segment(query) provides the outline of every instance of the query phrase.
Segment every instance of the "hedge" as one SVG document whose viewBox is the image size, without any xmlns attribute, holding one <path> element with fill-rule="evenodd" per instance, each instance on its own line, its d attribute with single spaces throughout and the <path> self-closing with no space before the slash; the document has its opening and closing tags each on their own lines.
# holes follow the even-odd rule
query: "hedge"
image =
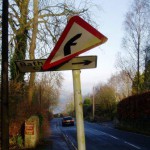
<svg viewBox="0 0 150 150">
<path fill-rule="evenodd" d="M 125 123 L 123 124 L 129 125 L 136 128 L 141 128 L 150 130 L 150 97 L 150 91 L 142 94 L 141 94 L 128 97 L 119 102 L 117 106 L 117 112 L 118 118 L 120 122 L 121 123 Z"/>
</svg>

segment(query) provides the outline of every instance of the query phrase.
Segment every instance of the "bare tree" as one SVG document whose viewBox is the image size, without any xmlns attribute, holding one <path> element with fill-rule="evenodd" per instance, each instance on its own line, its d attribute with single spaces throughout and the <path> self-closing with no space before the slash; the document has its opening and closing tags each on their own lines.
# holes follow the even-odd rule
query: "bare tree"
<svg viewBox="0 0 150 150">
<path fill-rule="evenodd" d="M 121 54 L 122 53 L 118 53 L 116 59 L 116 63 L 115 64 L 116 68 L 120 71 L 118 72 L 124 72 L 128 77 L 131 81 L 132 82 L 133 82 L 135 74 L 136 74 L 136 70 L 135 65 L 136 67 L 136 62 L 134 61 L 132 61 L 128 58 L 123 57 Z"/>
<path fill-rule="evenodd" d="M 38 4 L 39 6 L 38 0 L 34 0 L 33 3 L 33 18 L 32 29 L 32 33 L 30 45 L 29 54 L 30 59 L 33 60 L 35 59 L 35 52 L 36 46 L 36 42 L 38 31 Z M 29 88 L 28 92 L 29 90 L 28 99 L 29 103 L 33 102 L 32 101 L 34 87 L 33 89 L 34 86 L 35 74 L 36 73 L 31 73 L 30 76 L 29 84 Z"/>
<path fill-rule="evenodd" d="M 127 97 L 131 95 L 132 87 L 132 82 L 130 78 L 129 77 L 128 73 L 126 71 L 122 71 L 118 73 L 117 72 L 114 76 L 113 74 L 108 81 L 108 85 L 109 85 L 115 89 L 116 96 L 116 100 L 119 101 L 126 97 Z"/>
<path fill-rule="evenodd" d="M 37 101 L 35 102 L 41 105 L 39 106 L 45 109 L 48 109 L 52 111 L 54 110 L 54 109 L 57 105 L 59 101 L 58 102 L 59 98 L 59 93 L 61 85 L 63 79 L 60 73 L 56 72 L 51 72 L 53 73 L 47 74 L 45 72 L 45 74 L 41 76 L 40 74 L 37 76 L 34 87 L 32 88 L 35 90 L 34 95 L 34 101 Z"/>
<path fill-rule="evenodd" d="M 14 3 L 9 5 L 10 9 L 9 16 L 9 24 L 12 30 L 11 38 L 10 43 L 11 47 L 13 50 L 13 52 L 11 58 L 10 65 L 11 77 L 13 80 L 22 81 L 24 80 L 24 73 L 18 73 L 20 72 L 16 71 L 16 67 L 14 61 L 20 59 L 25 59 L 25 57 L 27 46 L 27 41 L 28 29 L 30 25 L 29 25 L 27 21 L 28 21 L 28 12 L 29 0 L 23 1 L 16 0 L 13 2 Z M 10 3 L 12 2 L 11 0 Z"/>
<path fill-rule="evenodd" d="M 11 67 L 10 65 L 11 75 L 12 79 L 15 80 L 23 82 L 24 80 L 24 75 L 17 71 L 15 64 L 14 65 L 15 60 L 29 58 L 31 59 L 47 57 L 57 41 L 64 27 L 67 22 L 67 17 L 71 15 L 75 15 L 79 14 L 85 17 L 85 15 L 88 21 L 89 17 L 86 12 L 89 6 L 85 4 L 87 3 L 78 3 L 78 6 L 81 6 L 83 4 L 82 7 L 77 7 L 77 3 L 75 1 L 71 1 L 67 2 L 65 0 L 57 1 L 50 1 L 36 0 L 32 1 L 26 0 L 28 1 L 13 0 L 15 1 L 10 1 L 10 8 L 9 21 L 12 33 L 11 36 L 10 44 L 12 52 L 11 55 Z M 30 76 L 29 85 L 29 102 L 31 103 L 33 95 L 33 88 L 34 84 L 35 74 L 31 74 Z"/>
<path fill-rule="evenodd" d="M 139 91 L 139 84 L 140 72 L 143 68 L 143 65 L 145 53 L 144 51 L 145 47 L 148 42 L 149 30 L 149 10 L 150 8 L 149 1 L 145 0 L 134 0 L 133 4 L 132 4 L 131 8 L 127 13 L 125 17 L 124 25 L 125 27 L 125 35 L 123 39 L 123 45 L 127 51 L 131 59 L 129 59 L 136 62 L 137 82 L 137 94 Z"/>
<path fill-rule="evenodd" d="M 95 101 L 96 107 L 97 105 L 95 112 L 96 110 L 95 115 L 97 115 L 101 118 L 102 117 L 104 119 L 113 117 L 113 112 L 115 111 L 116 107 L 116 95 L 114 87 L 111 86 L 107 84 L 99 84 L 95 89 Z"/>
</svg>

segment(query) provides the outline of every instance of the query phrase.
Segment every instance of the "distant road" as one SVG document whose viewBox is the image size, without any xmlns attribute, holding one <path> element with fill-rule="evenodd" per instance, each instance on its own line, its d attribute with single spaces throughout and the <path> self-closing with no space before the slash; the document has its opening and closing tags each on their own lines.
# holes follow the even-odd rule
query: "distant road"
<svg viewBox="0 0 150 150">
<path fill-rule="evenodd" d="M 86 144 L 86 150 L 150 150 L 150 136 L 146 136 L 138 134 L 122 131 L 109 127 L 94 123 L 85 122 L 85 126 Z M 76 126 L 64 127 L 61 126 L 61 118 L 57 118 L 59 119 L 54 119 L 58 126 L 62 132 L 74 147 L 75 149 L 77 148 L 76 133 Z"/>
</svg>

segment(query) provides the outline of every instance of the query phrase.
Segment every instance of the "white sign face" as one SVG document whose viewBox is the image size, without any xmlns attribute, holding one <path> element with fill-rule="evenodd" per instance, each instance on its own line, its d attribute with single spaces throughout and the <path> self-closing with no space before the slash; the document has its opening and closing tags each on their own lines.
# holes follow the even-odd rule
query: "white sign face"
<svg viewBox="0 0 150 150">
<path fill-rule="evenodd" d="M 67 35 L 63 42 L 58 50 L 58 51 L 53 58 L 51 62 L 52 63 L 61 59 L 68 56 L 69 55 L 71 55 L 80 51 L 84 50 L 88 48 L 92 45 L 96 45 L 94 44 L 98 43 L 102 41 L 96 37 L 92 34 L 80 26 L 78 24 L 74 23 Z M 74 38 L 77 37 L 77 39 L 75 40 L 71 40 Z"/>
<path fill-rule="evenodd" d="M 43 66 L 43 70 L 46 70 L 56 66 L 67 61 L 80 54 L 86 51 L 103 43 L 107 40 L 107 38 L 90 25 L 78 16 L 73 16 L 69 21 L 65 29 L 53 50 Z"/>
</svg>

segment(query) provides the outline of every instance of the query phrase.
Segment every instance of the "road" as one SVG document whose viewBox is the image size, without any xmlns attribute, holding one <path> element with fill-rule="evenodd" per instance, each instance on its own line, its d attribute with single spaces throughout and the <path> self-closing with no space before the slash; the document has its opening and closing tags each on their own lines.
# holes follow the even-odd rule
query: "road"
<svg viewBox="0 0 150 150">
<path fill-rule="evenodd" d="M 108 126 L 101 125 L 101 124 L 85 122 L 85 127 L 86 145 L 86 150 L 150 150 L 150 136 L 148 136 L 132 133 L 119 130 L 113 128 Z M 61 126 L 61 118 L 55 118 L 57 119 L 53 119 L 52 124 L 57 124 L 57 127 L 59 130 L 70 144 L 71 145 L 75 148 L 73 149 L 77 149 L 76 134 L 76 126 L 64 127 Z"/>
<path fill-rule="evenodd" d="M 71 150 L 71 148 L 72 146 L 68 143 L 58 125 L 60 122 L 60 118 L 59 120 L 57 119 L 52 119 L 50 122 L 50 128 L 51 132 L 50 135 L 41 140 L 39 144 L 36 146 L 37 147 L 29 150 Z"/>
</svg>

